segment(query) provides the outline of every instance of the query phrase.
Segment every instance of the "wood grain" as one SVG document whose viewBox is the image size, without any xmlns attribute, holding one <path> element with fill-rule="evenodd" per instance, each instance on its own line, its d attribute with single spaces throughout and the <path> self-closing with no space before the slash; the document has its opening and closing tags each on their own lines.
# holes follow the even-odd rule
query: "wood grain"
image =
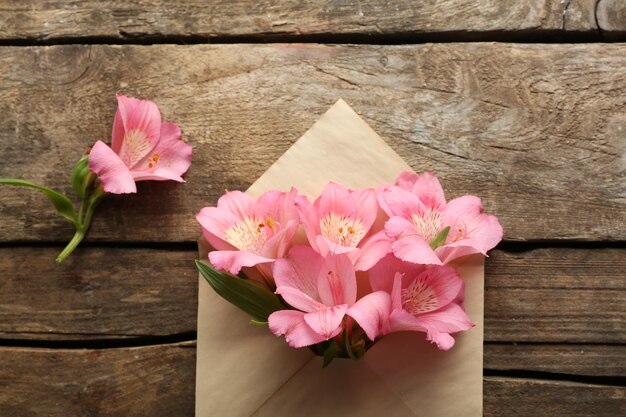
<svg viewBox="0 0 626 417">
<path fill-rule="evenodd" d="M 0 284 L 0 337 L 15 339 L 54 339 L 99 338 L 171 335 L 196 331 L 198 274 L 193 261 L 198 256 L 194 252 L 142 249 L 124 249 L 112 248 L 100 249 L 82 248 L 61 265 L 55 263 L 54 258 L 57 249 L 45 248 L 2 248 L 0 252 L 0 274 L 3 278 Z"/>
<path fill-rule="evenodd" d="M 194 241 L 200 232 L 193 216 L 202 207 L 214 203 L 225 189 L 246 189 L 341 96 L 416 170 L 433 170 L 440 175 L 449 198 L 468 193 L 482 196 L 487 210 L 500 216 L 507 240 L 626 240 L 626 195 L 622 185 L 626 177 L 626 72 L 626 45 L 524 45 L 475 43 L 403 46 L 243 45 L 71 46 L 0 48 L 0 153 L 3 157 L 0 175 L 25 178 L 67 191 L 70 166 L 91 144 L 110 135 L 116 91 L 157 100 L 166 120 L 178 122 L 194 149 L 194 161 L 185 184 L 144 182 L 136 195 L 109 198 L 99 209 L 88 239 L 114 241 Z M 69 241 L 71 227 L 48 210 L 48 201 L 34 191 L 4 187 L 0 189 L 0 241 Z"/>
<path fill-rule="evenodd" d="M 0 284 L 0 337 L 15 339 L 96 339 L 115 336 L 167 335 L 194 332 L 196 328 L 197 300 L 197 274 L 193 260 L 197 258 L 196 250 L 171 250 L 115 248 L 80 248 L 65 264 L 55 265 L 53 259 L 57 251 L 53 248 L 1 248 L 0 253 L 0 276 L 5 277 Z M 519 342 L 626 343 L 626 282 L 624 274 L 625 249 L 540 249 L 518 253 L 493 251 L 486 265 L 485 321 L 485 341 Z M 28 268 L 23 267 L 28 258 Z"/>
<path fill-rule="evenodd" d="M 195 348 L 188 344 L 181 344 L 115 349 L 58 350 L 9 347 L 0 347 L 0 380 L 4 382 L 0 393 L 0 410 L 5 417 L 38 416 L 99 416 L 192 415 L 194 407 Z M 561 416 L 622 415 L 626 405 L 625 388 L 621 387 L 583 384 L 564 381 L 534 380 L 487 376 L 484 380 L 484 416 L 517 416 L 540 415 Z"/>
<path fill-rule="evenodd" d="M 626 279 L 625 254 L 624 249 L 588 249 L 552 248 L 520 252 L 493 251 L 486 263 L 485 304 L 485 340 L 498 341 L 626 343 Z"/>
<path fill-rule="evenodd" d="M 594 415 L 601 416 L 612 416 L 623 415 L 626 410 L 626 388 L 621 387 L 585 384 L 561 381 L 519 379 L 500 377 L 484 377 L 484 417 L 504 416 L 509 417 L 545 416 L 586 417 Z"/>
<path fill-rule="evenodd" d="M 71 350 L 63 349 L 14 348 L 0 347 L 0 379 L 2 386 L 0 393 L 0 414 L 7 417 L 40 416 L 192 416 L 194 411 L 195 348 L 188 343 L 184 344 L 98 350 L 88 349 Z"/>
<path fill-rule="evenodd" d="M 626 3 L 621 0 L 602 0 L 595 2 L 596 11 L 595 11 L 597 22 L 602 38 L 606 40 L 615 40 L 622 39 L 626 33 Z"/>
<path fill-rule="evenodd" d="M 626 373 L 626 345 L 605 345 L 563 344 L 503 343 L 486 343 L 484 347 L 484 365 L 485 369 L 505 371 L 527 371 L 586 376 L 623 377 Z"/>
<path fill-rule="evenodd" d="M 230 36 L 362 34 L 422 34 L 453 33 L 458 37 L 464 34 L 503 33 L 509 36 L 518 32 L 545 33 L 588 33 L 599 36 L 596 21 L 596 0 L 530 1 L 502 2 L 498 0 L 485 0 L 478 2 L 467 0 L 446 0 L 434 2 L 429 0 L 381 2 L 376 0 L 344 1 L 329 2 L 320 0 L 291 1 L 211 1 L 164 2 L 156 0 L 133 2 L 79 0 L 59 6 L 59 2 L 32 0 L 3 0 L 0 4 L 0 39 L 45 39 L 89 37 L 104 37 L 116 39 L 134 39 L 147 36 L 194 36 L 202 39 Z M 601 10 L 605 15 L 618 14 L 622 7 L 618 1 L 604 1 Z M 606 32 L 624 28 L 626 23 L 621 15 L 602 28 Z"/>
</svg>

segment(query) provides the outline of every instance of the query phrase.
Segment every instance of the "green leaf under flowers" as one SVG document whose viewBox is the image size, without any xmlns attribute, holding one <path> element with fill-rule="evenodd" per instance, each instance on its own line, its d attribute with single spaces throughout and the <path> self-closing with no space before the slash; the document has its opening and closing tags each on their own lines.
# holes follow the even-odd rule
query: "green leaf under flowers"
<svg viewBox="0 0 626 417">
<path fill-rule="evenodd" d="M 249 324 L 256 327 L 266 327 L 270 324 L 266 321 L 264 321 L 250 320 Z"/>
<path fill-rule="evenodd" d="M 88 156 L 86 155 L 79 160 L 73 168 L 71 176 L 71 180 L 72 186 L 75 192 L 84 200 L 88 193 L 89 188 L 90 188 L 94 181 L 96 176 L 90 170 L 88 166 Z"/>
<path fill-rule="evenodd" d="M 445 228 L 436 235 L 429 243 L 430 247 L 434 250 L 441 246 L 445 244 L 448 235 L 450 230 L 450 226 L 448 226 Z"/>
<path fill-rule="evenodd" d="M 335 340 L 332 340 L 328 347 L 324 350 L 323 355 L 323 363 L 322 368 L 326 367 L 332 362 L 334 358 L 340 356 L 342 350 Z"/>
<path fill-rule="evenodd" d="M 219 295 L 227 301 L 249 314 L 258 322 L 267 322 L 270 314 L 276 311 L 287 309 L 277 296 L 259 284 L 253 281 L 236 277 L 219 271 L 204 263 L 196 260 L 197 267 L 202 275 L 216 292 Z"/>
<path fill-rule="evenodd" d="M 71 201 L 66 196 L 48 188 L 26 181 L 20 179 L 0 178 L 0 184 L 18 186 L 36 189 L 44 193 L 50 200 L 59 214 L 60 214 L 72 223 L 77 229 L 79 226 L 76 216 L 74 207 Z"/>
</svg>

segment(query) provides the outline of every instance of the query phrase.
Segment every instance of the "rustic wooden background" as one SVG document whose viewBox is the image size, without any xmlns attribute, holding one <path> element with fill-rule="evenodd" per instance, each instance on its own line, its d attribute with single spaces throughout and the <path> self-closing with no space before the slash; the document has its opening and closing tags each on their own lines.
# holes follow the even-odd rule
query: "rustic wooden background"
<svg viewBox="0 0 626 417">
<path fill-rule="evenodd" d="M 178 122 L 195 152 L 186 184 L 142 183 L 137 195 L 108 198 L 99 210 L 87 240 L 62 266 L 53 260 L 72 233 L 71 227 L 53 214 L 46 199 L 33 191 L 0 187 L 0 416 L 192 416 L 194 399 L 197 274 L 193 263 L 199 231 L 193 216 L 201 207 L 214 203 L 224 189 L 245 189 L 341 96 L 416 170 L 434 170 L 443 178 L 448 197 L 469 193 L 482 195 L 487 210 L 499 216 L 505 228 L 505 240 L 486 262 L 484 415 L 491 416 L 626 416 L 626 43 L 626 3 L 622 0 L 456 0 L 210 1 L 80 1 L 0 0 L 0 177 L 19 177 L 69 192 L 69 168 L 96 139 L 109 139 L 117 92 L 156 100 L 166 120 Z"/>
</svg>

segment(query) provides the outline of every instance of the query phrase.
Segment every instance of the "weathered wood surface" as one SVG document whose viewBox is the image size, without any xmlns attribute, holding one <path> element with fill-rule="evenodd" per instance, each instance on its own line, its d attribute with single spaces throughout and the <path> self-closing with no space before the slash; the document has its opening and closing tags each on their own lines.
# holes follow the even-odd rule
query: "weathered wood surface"
<svg viewBox="0 0 626 417">
<path fill-rule="evenodd" d="M 553 344 L 515 343 L 486 343 L 484 347 L 484 368 L 490 370 L 547 372 L 545 373 L 603 377 L 619 377 L 623 378 L 626 374 L 626 346 L 620 345 Z"/>
<path fill-rule="evenodd" d="M 48 416 L 192 416 L 194 408 L 195 374 L 195 348 L 190 343 L 182 344 L 112 349 L 49 349 L 0 347 L 0 354 L 0 413 L 3 417 Z"/>
<path fill-rule="evenodd" d="M 0 47 L 0 136 L 1 176 L 20 177 L 69 191 L 68 176 L 74 160 L 97 139 L 108 138 L 115 108 L 114 91 L 154 99 L 161 107 L 165 119 L 179 123 L 194 149 L 194 162 L 184 185 L 169 183 L 141 183 L 138 195 L 109 198 L 101 207 L 89 236 L 89 240 L 128 241 L 194 241 L 200 232 L 193 216 L 204 205 L 213 204 L 224 189 L 245 189 L 275 161 L 337 99 L 342 96 L 416 170 L 433 170 L 441 176 L 449 197 L 470 193 L 482 196 L 487 210 L 500 216 L 507 240 L 626 240 L 626 195 L 623 185 L 626 178 L 626 46 L 621 44 L 539 45 L 477 43 L 399 46 L 247 45 L 201 45 Z M 48 210 L 48 200 L 33 191 L 0 187 L 0 241 L 67 241 L 73 234 L 68 224 Z"/>
<path fill-rule="evenodd" d="M 90 349 L 80 350 L 18 348 L 0 348 L 0 381 L 4 382 L 0 395 L 0 410 L 5 417 L 40 416 L 139 416 L 192 415 L 194 408 L 195 349 L 188 344 L 175 344 L 143 347 L 95 350 Z M 622 415 L 626 405 L 625 387 L 583 384 L 564 381 L 534 380 L 487 376 L 484 380 L 484 416 L 517 416 L 542 415 L 559 416 Z"/>
<path fill-rule="evenodd" d="M 614 416 L 623 415 L 626 411 L 626 388 L 621 387 L 597 385 L 558 381 L 507 378 L 503 377 L 485 377 L 484 382 L 484 416 L 488 417 L 495 416 L 509 417 L 546 416 L 580 417 L 599 416 Z"/>
<path fill-rule="evenodd" d="M 84 0 L 61 4 L 55 1 L 25 0 L 2 0 L 0 4 L 0 39 L 44 39 L 92 37 L 103 37 L 117 39 L 135 39 L 148 36 L 191 36 L 201 39 L 205 38 L 256 35 L 275 35 L 400 34 L 426 34 L 449 33 L 462 38 L 463 34 L 479 34 L 502 33 L 509 38 L 517 33 L 588 33 L 600 39 L 600 32 L 609 33 L 623 31 L 626 27 L 624 4 L 619 1 L 575 0 L 525 0 L 510 2 L 495 0 L 454 0 L 432 1 L 428 0 L 383 2 L 376 0 L 338 1 L 309 0 L 303 1 L 210 1 L 163 2 L 156 0 L 132 2 Z"/>
<path fill-rule="evenodd" d="M 54 262 L 58 248 L 1 248 L 0 256 L 0 337 L 12 339 L 90 339 L 152 335 L 170 335 L 195 331 L 197 315 L 197 272 L 193 260 L 198 256 L 192 251 L 180 251 L 106 248 L 102 249 L 82 248 L 61 265 Z"/>
<path fill-rule="evenodd" d="M 54 265 L 55 248 L 1 248 L 0 253 L 0 276 L 4 277 L 0 284 L 0 337 L 15 339 L 57 339 L 96 338 L 117 336 L 168 335 L 192 332 L 196 330 L 197 274 L 193 260 L 198 257 L 194 250 L 170 250 L 115 248 L 81 248 L 64 264 Z M 626 249 L 563 249 L 553 248 L 514 253 L 494 250 L 486 263 L 485 341 L 512 342 L 626 343 L 626 300 Z"/>
</svg>

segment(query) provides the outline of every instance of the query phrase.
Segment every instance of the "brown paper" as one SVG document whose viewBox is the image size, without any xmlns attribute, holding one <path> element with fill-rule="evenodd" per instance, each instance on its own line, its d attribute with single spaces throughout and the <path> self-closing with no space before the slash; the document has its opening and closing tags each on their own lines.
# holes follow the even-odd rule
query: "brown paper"
<svg viewBox="0 0 626 417">
<path fill-rule="evenodd" d="M 282 338 L 275 337 L 265 328 L 251 327 L 247 315 L 219 297 L 201 276 L 199 282 L 198 334 L 196 389 L 196 416 L 268 417 L 295 416 L 325 417 L 334 416 L 416 416 L 477 417 L 482 415 L 483 299 L 484 274 L 482 256 L 465 257 L 457 269 L 466 283 L 465 308 L 476 327 L 465 333 L 456 335 L 456 346 L 444 353 L 425 340 L 425 334 L 413 332 L 397 333 L 386 336 L 367 352 L 363 360 L 336 359 L 329 367 L 321 369 L 322 359 L 313 355 L 307 348 L 291 349 Z M 246 191 L 255 197 L 268 189 L 288 190 L 293 186 L 313 199 L 330 179 L 347 187 L 375 187 L 383 183 L 392 183 L 400 172 L 410 168 L 342 99 L 328 111 Z M 200 248 L 201 259 L 206 259 L 207 247 L 201 243 Z"/>
</svg>

